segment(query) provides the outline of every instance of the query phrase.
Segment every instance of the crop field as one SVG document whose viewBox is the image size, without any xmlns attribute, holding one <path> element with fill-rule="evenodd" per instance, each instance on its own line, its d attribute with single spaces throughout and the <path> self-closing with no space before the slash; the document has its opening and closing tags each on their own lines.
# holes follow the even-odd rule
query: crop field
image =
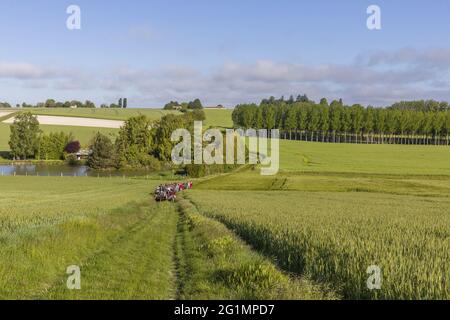
<svg viewBox="0 0 450 320">
<path fill-rule="evenodd" d="M 274 259 L 282 269 L 301 275 L 309 274 L 315 281 L 328 283 L 345 298 L 368 299 L 450 299 L 450 180 L 447 148 L 429 148 L 397 146 L 336 145 L 283 141 L 281 145 L 281 171 L 277 176 L 265 177 L 259 175 L 259 170 L 248 170 L 207 179 L 198 184 L 196 190 L 190 191 L 188 197 L 202 214 L 222 222 L 258 251 Z M 381 268 L 383 279 L 381 290 L 371 291 L 367 289 L 367 268 L 373 264 Z M 307 155 L 310 160 L 306 163 L 297 160 Z"/>
<path fill-rule="evenodd" d="M 82 268 L 89 266 L 97 266 L 96 256 L 101 253 L 111 259 L 127 244 L 132 228 L 136 229 L 151 218 L 147 209 L 141 204 L 150 187 L 140 181 L 116 179 L 58 178 L 42 178 L 2 177 L 0 184 L 0 236 L 2 245 L 0 249 L 0 298 L 50 298 L 63 284 L 60 280 L 65 276 L 66 268 L 71 265 L 78 265 Z M 150 252 L 138 262 L 142 265 L 146 260 L 155 261 L 154 265 L 148 264 L 152 271 L 160 275 L 161 282 L 156 292 L 149 292 L 155 297 L 170 297 L 170 275 L 166 273 L 170 268 L 170 256 L 163 250 L 169 250 L 171 243 L 165 249 L 163 241 L 160 247 L 161 252 L 169 261 L 167 265 L 155 252 Z M 164 216 L 165 223 L 156 227 L 163 232 L 176 227 L 176 222 L 168 220 Z M 141 232 L 152 235 L 155 225 L 151 226 Z M 158 214 L 170 213 L 171 208 L 162 208 Z M 127 278 L 131 281 L 134 276 L 130 273 Z M 123 260 L 131 264 L 134 260 Z"/>
<path fill-rule="evenodd" d="M 233 230 L 256 249 L 274 257 L 283 268 L 300 275 L 309 274 L 316 280 L 330 283 L 346 298 L 367 299 L 371 298 L 396 299 L 450 299 L 449 253 L 450 235 L 449 197 L 440 197 L 429 199 L 411 196 L 398 196 L 367 193 L 255 191 L 216 191 L 213 195 L 200 191 L 192 191 L 189 196 L 202 213 L 223 223 Z M 382 290 L 370 291 L 366 288 L 367 268 L 373 265 L 379 266 L 383 273 Z"/>
<path fill-rule="evenodd" d="M 114 178 L 0 177 L 0 294 L 0 299 L 203 299 L 209 298 L 226 299 L 275 299 L 337 299 L 337 295 L 327 287 L 314 283 L 306 277 L 292 277 L 279 269 L 268 259 L 252 250 L 223 225 L 199 214 L 188 201 L 182 200 L 178 204 L 153 202 L 151 192 L 160 181 Z M 81 290 L 69 290 L 66 283 L 68 279 L 66 271 L 69 266 L 79 266 L 81 273 Z"/>
</svg>

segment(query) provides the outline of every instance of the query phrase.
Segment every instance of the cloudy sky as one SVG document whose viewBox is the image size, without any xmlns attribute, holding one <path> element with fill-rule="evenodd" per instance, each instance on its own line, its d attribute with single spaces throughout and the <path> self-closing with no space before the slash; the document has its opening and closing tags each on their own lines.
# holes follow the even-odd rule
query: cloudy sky
<svg viewBox="0 0 450 320">
<path fill-rule="evenodd" d="M 89 99 L 99 104 L 115 102 L 119 97 L 127 97 L 132 107 L 159 107 L 170 100 L 184 101 L 199 97 L 208 105 L 221 104 L 231 106 L 243 102 L 256 102 L 265 97 L 305 93 L 312 98 L 344 99 L 346 103 L 358 103 L 382 106 L 403 99 L 433 98 L 440 100 L 450 100 L 450 40 L 450 2 L 446 0 L 398 0 L 394 1 L 364 0 L 317 0 L 313 1 L 291 0 L 148 0 L 70 0 L 0 0 L 0 101 L 37 103 L 51 97 L 58 100 Z M 381 9 L 381 30 L 369 30 L 366 25 L 367 7 L 376 3 Z M 74 4 L 81 8 L 81 30 L 70 30 L 66 28 L 67 7 Z"/>
</svg>

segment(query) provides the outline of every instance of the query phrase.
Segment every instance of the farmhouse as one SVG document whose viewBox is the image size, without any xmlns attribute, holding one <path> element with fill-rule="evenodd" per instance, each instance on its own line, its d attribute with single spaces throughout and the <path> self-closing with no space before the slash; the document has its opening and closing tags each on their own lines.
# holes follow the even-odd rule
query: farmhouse
<svg viewBox="0 0 450 320">
<path fill-rule="evenodd" d="M 222 105 L 220 104 L 216 106 L 206 107 L 204 108 L 206 109 L 224 109 L 226 108 Z"/>
<path fill-rule="evenodd" d="M 81 149 L 80 151 L 76 153 L 77 159 L 78 160 L 84 160 L 88 158 L 92 153 L 92 151 L 90 150 Z"/>
</svg>

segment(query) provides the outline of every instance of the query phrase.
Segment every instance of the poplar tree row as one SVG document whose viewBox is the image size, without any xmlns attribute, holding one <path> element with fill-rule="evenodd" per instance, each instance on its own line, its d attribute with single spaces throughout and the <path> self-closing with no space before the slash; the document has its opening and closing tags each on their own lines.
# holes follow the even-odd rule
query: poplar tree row
<svg viewBox="0 0 450 320">
<path fill-rule="evenodd" d="M 340 101 L 333 101 L 330 105 L 325 98 L 318 103 L 308 100 L 305 95 L 301 100 L 267 99 L 262 101 L 260 105 L 252 104 L 241 104 L 236 107 L 232 116 L 235 128 L 274 129 L 279 129 L 282 139 L 324 142 L 341 143 L 411 144 L 418 144 L 449 145 L 450 125 L 450 110 L 447 103 L 432 101 L 415 101 L 398 103 L 386 108 L 364 107 L 358 104 L 350 106 L 345 105 Z"/>
</svg>

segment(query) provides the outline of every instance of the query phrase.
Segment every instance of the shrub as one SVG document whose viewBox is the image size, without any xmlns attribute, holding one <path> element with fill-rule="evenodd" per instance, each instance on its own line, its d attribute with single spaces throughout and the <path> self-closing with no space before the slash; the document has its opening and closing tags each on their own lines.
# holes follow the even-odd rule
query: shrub
<svg viewBox="0 0 450 320">
<path fill-rule="evenodd" d="M 70 141 L 66 146 L 64 151 L 70 154 L 73 154 L 79 152 L 81 148 L 81 145 L 79 141 Z"/>
<path fill-rule="evenodd" d="M 39 123 L 36 117 L 29 112 L 18 114 L 15 118 L 14 122 L 10 128 L 11 132 L 10 136 L 9 145 L 14 158 L 25 159 L 29 157 L 35 156 L 39 145 L 39 136 L 40 131 L 39 127 Z"/>
<path fill-rule="evenodd" d="M 38 154 L 37 158 L 41 160 L 64 160 L 64 154 L 67 144 L 73 139 L 71 134 L 67 134 L 63 132 L 59 133 L 51 133 L 48 135 L 44 135 L 40 137 L 39 143 Z"/>
<path fill-rule="evenodd" d="M 68 154 L 66 157 L 66 163 L 71 166 L 76 166 L 80 164 L 80 162 L 75 154 L 71 153 L 73 154 Z"/>
</svg>

